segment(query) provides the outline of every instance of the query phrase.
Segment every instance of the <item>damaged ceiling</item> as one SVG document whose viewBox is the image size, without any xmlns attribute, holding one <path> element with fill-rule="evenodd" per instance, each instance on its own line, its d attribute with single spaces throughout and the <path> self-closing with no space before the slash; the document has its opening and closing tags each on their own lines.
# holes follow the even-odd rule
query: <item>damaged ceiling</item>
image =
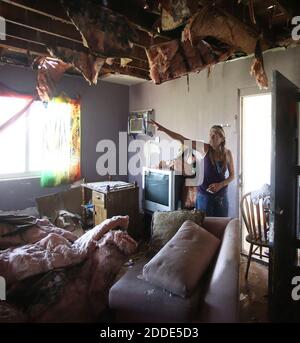
<svg viewBox="0 0 300 343">
<path fill-rule="evenodd" d="M 90 84 L 96 83 L 98 78 L 104 78 L 110 75 L 119 74 L 147 80 L 151 79 L 157 84 L 194 72 L 198 72 L 219 62 L 255 53 L 255 59 L 251 69 L 261 87 L 266 87 L 268 82 L 264 73 L 262 51 L 280 46 L 285 46 L 298 43 L 291 39 L 291 18 L 300 13 L 300 2 L 283 0 L 155 0 L 151 1 L 139 0 L 51 0 L 47 1 L 31 0 L 0 0 L 0 14 L 6 21 L 6 40 L 0 40 L 0 62 L 22 65 L 40 69 L 41 74 L 39 78 L 43 84 L 39 92 L 40 96 L 51 93 L 51 88 L 60 78 L 63 73 L 81 73 Z M 48 71 L 56 68 L 55 73 L 50 75 Z M 51 84 L 45 88 L 44 80 Z"/>
</svg>

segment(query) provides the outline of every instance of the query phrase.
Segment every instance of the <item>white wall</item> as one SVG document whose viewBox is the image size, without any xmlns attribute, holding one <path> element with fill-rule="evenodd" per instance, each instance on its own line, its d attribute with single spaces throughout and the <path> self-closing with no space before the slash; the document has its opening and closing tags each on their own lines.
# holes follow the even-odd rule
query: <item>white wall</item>
<svg viewBox="0 0 300 343">
<path fill-rule="evenodd" d="M 157 86 L 150 82 L 130 87 L 130 99 L 129 104 L 130 110 L 138 110 L 151 108 L 155 109 L 155 119 L 163 125 L 192 139 L 207 140 L 209 129 L 213 124 L 227 123 L 231 126 L 225 129 L 227 140 L 227 146 L 233 153 L 235 161 L 236 176 L 239 170 L 239 132 L 240 128 L 239 107 L 239 90 L 249 93 L 260 93 L 255 81 L 249 74 L 253 57 L 248 57 L 230 62 L 220 63 L 212 69 L 209 77 L 206 69 L 199 73 L 189 74 L 189 92 L 186 76 Z M 272 71 L 276 69 L 296 84 L 300 85 L 300 70 L 299 66 L 300 54 L 300 47 L 284 50 L 269 51 L 263 55 L 270 86 Z M 229 185 L 229 197 L 230 203 L 229 216 L 238 216 L 238 192 L 237 179 Z M 130 178 L 135 179 L 140 183 L 140 178 Z M 164 134 L 160 135 L 165 138 Z"/>
</svg>

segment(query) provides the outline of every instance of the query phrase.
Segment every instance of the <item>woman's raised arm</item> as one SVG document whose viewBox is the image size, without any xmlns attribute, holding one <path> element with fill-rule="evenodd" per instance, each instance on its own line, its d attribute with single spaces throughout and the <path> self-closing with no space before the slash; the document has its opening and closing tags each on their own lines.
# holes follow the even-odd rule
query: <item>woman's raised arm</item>
<svg viewBox="0 0 300 343">
<path fill-rule="evenodd" d="M 203 158 L 207 152 L 209 148 L 209 144 L 206 143 L 202 141 L 191 140 L 191 139 L 187 138 L 180 134 L 170 130 L 153 120 L 150 120 L 147 122 L 154 126 L 157 130 L 164 132 L 173 139 L 179 141 L 184 147 L 185 148 L 189 148 L 191 147 L 188 143 L 189 141 L 193 142 L 192 143 L 192 149 L 196 150 L 200 153 Z"/>
</svg>

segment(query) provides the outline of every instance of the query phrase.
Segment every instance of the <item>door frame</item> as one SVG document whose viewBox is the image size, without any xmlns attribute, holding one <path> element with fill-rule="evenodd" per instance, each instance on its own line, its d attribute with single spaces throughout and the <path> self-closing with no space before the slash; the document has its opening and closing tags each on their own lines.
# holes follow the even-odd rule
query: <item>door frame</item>
<svg viewBox="0 0 300 343">
<path fill-rule="evenodd" d="M 271 88 L 261 90 L 256 86 L 252 87 L 240 88 L 238 90 L 238 120 L 239 120 L 238 124 L 239 128 L 238 143 L 238 164 L 237 168 L 238 172 L 237 178 L 238 194 L 238 209 L 240 224 L 240 252 L 243 256 L 247 256 L 243 250 L 243 246 L 242 223 L 242 218 L 240 206 L 240 202 L 243 194 L 242 193 L 243 176 L 242 172 L 243 168 L 243 159 L 242 154 L 243 148 L 242 144 L 243 140 L 243 103 L 242 98 L 248 96 L 253 96 L 267 94 L 271 94 L 272 92 Z M 263 263 L 265 261 L 257 260 Z"/>
</svg>

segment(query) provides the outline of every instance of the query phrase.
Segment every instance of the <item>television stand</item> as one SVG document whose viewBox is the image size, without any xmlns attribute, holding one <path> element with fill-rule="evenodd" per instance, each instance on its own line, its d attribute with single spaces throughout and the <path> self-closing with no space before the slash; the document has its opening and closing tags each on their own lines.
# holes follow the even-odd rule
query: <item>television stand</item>
<svg viewBox="0 0 300 343">
<path fill-rule="evenodd" d="M 129 223 L 128 232 L 133 238 L 137 238 L 142 234 L 139 231 L 139 189 L 136 184 L 119 181 L 106 181 L 104 182 L 95 182 L 82 184 L 83 213 L 82 215 L 84 224 L 86 224 L 86 214 L 85 212 L 86 204 L 91 204 L 93 209 L 93 225 L 96 226 L 108 218 L 119 215 L 129 215 Z"/>
</svg>

